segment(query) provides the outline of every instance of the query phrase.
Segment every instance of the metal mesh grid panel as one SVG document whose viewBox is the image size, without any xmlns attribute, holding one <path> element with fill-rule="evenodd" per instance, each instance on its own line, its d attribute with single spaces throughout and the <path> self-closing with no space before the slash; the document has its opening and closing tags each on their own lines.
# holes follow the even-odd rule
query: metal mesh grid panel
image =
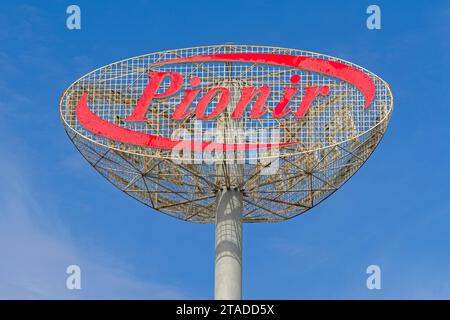
<svg viewBox="0 0 450 320">
<path fill-rule="evenodd" d="M 136 57 L 117 62 L 98 69 L 79 79 L 66 90 L 61 98 L 60 113 L 65 130 L 76 147 L 91 165 L 117 187 L 132 197 L 157 210 L 187 221 L 214 223 L 216 193 L 221 187 L 241 189 L 245 198 L 243 222 L 280 221 L 297 216 L 321 202 L 335 191 L 353 175 L 372 153 L 386 130 L 392 111 L 392 96 L 388 85 L 381 79 L 363 68 L 334 57 L 292 49 L 242 45 L 220 45 L 166 51 Z M 181 127 L 193 136 L 227 139 L 235 134 L 236 128 L 261 134 L 274 130 L 279 133 L 279 143 L 296 141 L 296 144 L 279 148 L 278 153 L 246 151 L 233 153 L 231 159 L 240 161 L 238 166 L 221 159 L 209 163 L 181 163 L 175 159 L 171 150 L 150 148 L 118 142 L 95 134 L 83 127 L 75 116 L 77 103 L 85 92 L 89 92 L 88 104 L 91 111 L 104 120 L 138 132 L 170 138 Z M 319 58 L 343 63 L 366 73 L 375 83 L 375 98 L 367 109 L 363 108 L 364 96 L 354 85 L 323 74 L 295 68 L 257 63 L 231 62 L 204 62 L 157 64 L 172 59 L 217 53 L 272 53 Z M 190 88 L 188 79 L 195 76 L 201 79 L 201 93 L 206 92 L 215 86 L 226 86 L 233 94 L 226 111 L 214 120 L 198 122 L 193 115 L 178 121 L 172 120 L 172 114 L 183 98 L 183 91 Z M 152 71 L 168 71 L 181 73 L 186 80 L 178 94 L 166 99 L 154 99 L 146 114 L 148 120 L 143 122 L 123 121 L 131 114 L 148 82 L 147 73 Z M 330 86 L 330 94 L 315 98 L 304 118 L 273 118 L 271 112 L 283 95 L 283 88 L 294 86 L 290 81 L 293 74 L 300 74 L 300 82 L 295 84 L 300 94 L 306 86 Z M 233 102 L 241 87 L 270 85 L 271 93 L 265 105 L 270 110 L 260 118 L 252 119 L 249 114 L 253 100 L 240 120 L 230 120 Z M 289 103 L 293 106 L 299 106 L 303 95 L 297 94 Z M 207 114 L 214 109 L 217 99 L 207 106 Z M 264 174 L 268 167 L 275 166 L 279 169 Z M 161 86 L 164 91 L 171 84 L 166 80 Z M 192 103 L 195 107 L 201 94 Z"/>
</svg>

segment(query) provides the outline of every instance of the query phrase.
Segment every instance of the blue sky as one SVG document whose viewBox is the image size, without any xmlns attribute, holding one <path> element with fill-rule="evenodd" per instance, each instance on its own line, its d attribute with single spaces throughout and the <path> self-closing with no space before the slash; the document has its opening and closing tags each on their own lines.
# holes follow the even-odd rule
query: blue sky
<svg viewBox="0 0 450 320">
<path fill-rule="evenodd" d="M 126 196 L 107 182 L 85 162 L 66 137 L 59 120 L 58 107 L 60 94 L 72 82 L 93 69 L 124 58 L 161 50 L 229 42 L 297 48 L 336 56 L 363 66 L 384 78 L 391 86 L 394 96 L 394 113 L 386 136 L 363 168 L 333 196 L 303 216 L 282 223 L 245 225 L 243 296 L 249 299 L 450 298 L 450 150 L 449 65 L 450 3 L 443 1 L 260 1 L 75 1 L 81 7 L 82 29 L 70 31 L 66 27 L 68 1 L 18 1 L 0 4 L 0 162 L 2 170 L 0 189 L 0 298 L 178 298 L 213 299 L 213 255 L 214 227 L 183 222 L 158 213 Z M 78 264 L 82 270 L 82 290 L 69 291 L 65 287 L 67 265 Z M 366 289 L 366 267 L 372 264 L 380 265 L 382 273 L 382 290 Z M 382 14 L 382 30 L 366 29 L 366 7 L 378 3 Z"/>
</svg>

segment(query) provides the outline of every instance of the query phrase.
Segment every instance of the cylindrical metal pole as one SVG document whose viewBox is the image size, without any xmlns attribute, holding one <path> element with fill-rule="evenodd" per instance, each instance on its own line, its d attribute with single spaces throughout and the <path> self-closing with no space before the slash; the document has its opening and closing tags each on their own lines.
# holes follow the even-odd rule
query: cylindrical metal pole
<svg viewBox="0 0 450 320">
<path fill-rule="evenodd" d="M 241 192 L 237 190 L 222 189 L 218 192 L 216 212 L 215 247 L 215 300 L 240 300 L 242 296 L 242 225 L 243 197 Z"/>
</svg>

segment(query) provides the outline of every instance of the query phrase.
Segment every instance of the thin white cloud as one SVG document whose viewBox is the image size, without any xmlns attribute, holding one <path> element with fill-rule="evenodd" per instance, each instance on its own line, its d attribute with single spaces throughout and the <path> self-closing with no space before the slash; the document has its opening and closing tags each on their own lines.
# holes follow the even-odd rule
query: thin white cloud
<svg viewBox="0 0 450 320">
<path fill-rule="evenodd" d="M 132 276 L 129 272 L 125 271 L 123 264 L 102 252 L 87 252 L 77 246 L 71 238 L 67 229 L 58 219 L 58 213 L 52 208 L 47 208 L 39 199 L 39 193 L 35 191 L 38 186 L 27 180 L 19 165 L 3 158 L 0 162 L 2 169 L 2 180 L 0 186 L 0 299 L 122 299 L 177 299 L 184 298 L 180 291 L 175 287 L 154 281 L 142 280 Z M 82 290 L 67 290 L 66 285 L 66 267 L 72 264 L 80 265 L 82 272 Z"/>
</svg>

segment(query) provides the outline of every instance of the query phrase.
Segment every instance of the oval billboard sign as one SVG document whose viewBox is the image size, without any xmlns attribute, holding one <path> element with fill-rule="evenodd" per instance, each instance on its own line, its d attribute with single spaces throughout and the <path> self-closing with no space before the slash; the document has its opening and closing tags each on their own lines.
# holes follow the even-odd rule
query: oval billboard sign
<svg viewBox="0 0 450 320">
<path fill-rule="evenodd" d="M 104 66 L 82 77 L 66 89 L 61 97 L 60 114 L 64 127 L 70 138 L 91 164 L 102 163 L 114 155 L 114 161 L 127 165 L 144 167 L 144 159 L 153 158 L 196 164 L 216 164 L 230 159 L 246 161 L 250 164 L 248 178 L 254 178 L 250 172 L 265 159 L 279 159 L 305 171 L 323 169 L 315 178 L 325 180 L 330 178 L 322 173 L 334 166 L 344 176 L 328 186 L 329 192 L 317 193 L 317 198 L 322 198 L 340 185 L 362 165 L 378 143 L 385 131 L 392 111 L 392 94 L 386 82 L 366 69 L 341 59 L 321 54 L 298 50 L 272 47 L 237 45 L 220 45 L 171 50 L 134 57 Z M 113 179 L 116 185 L 130 185 L 130 180 L 123 176 Z M 346 156 L 355 160 L 340 167 Z M 208 175 L 207 170 L 198 169 L 196 175 Z M 146 199 L 147 204 L 154 199 Z"/>
</svg>

